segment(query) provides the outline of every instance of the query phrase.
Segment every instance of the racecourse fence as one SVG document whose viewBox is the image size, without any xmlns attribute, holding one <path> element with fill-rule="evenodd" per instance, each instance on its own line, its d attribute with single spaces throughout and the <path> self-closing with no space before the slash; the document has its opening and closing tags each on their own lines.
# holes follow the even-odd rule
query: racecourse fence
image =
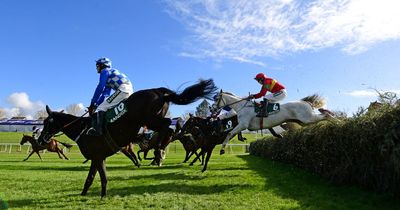
<svg viewBox="0 0 400 210">
<path fill-rule="evenodd" d="M 21 145 L 18 143 L 0 143 L 0 153 L 10 153 L 8 154 L 15 153 L 24 153 L 29 154 L 32 150 L 31 144 L 27 143 L 23 145 Z M 249 145 L 251 144 L 228 144 L 225 149 L 226 153 L 231 154 L 244 154 L 249 153 Z M 182 145 L 179 141 L 178 141 L 170 143 L 166 149 L 166 153 L 184 153 L 185 151 Z M 73 147 L 69 149 L 65 147 L 61 146 L 64 153 L 80 153 L 79 149 L 77 145 L 78 144 L 73 144 L 72 143 Z M 136 144 L 133 151 L 138 152 L 139 148 Z M 46 150 L 42 150 L 41 153 L 45 153 L 48 151 Z M 217 147 L 214 149 L 218 149 L 218 145 Z"/>
</svg>

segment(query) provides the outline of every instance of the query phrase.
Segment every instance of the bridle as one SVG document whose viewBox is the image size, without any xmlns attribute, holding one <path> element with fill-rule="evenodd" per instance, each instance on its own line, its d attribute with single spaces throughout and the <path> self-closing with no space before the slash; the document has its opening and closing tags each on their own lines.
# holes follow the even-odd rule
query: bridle
<svg viewBox="0 0 400 210">
<path fill-rule="evenodd" d="M 222 109 L 226 107 L 228 107 L 234 104 L 238 103 L 242 101 L 247 100 L 246 98 L 241 99 L 237 101 L 227 104 L 224 100 L 222 96 L 223 91 L 222 93 L 221 91 L 221 93 L 219 93 L 218 99 L 216 103 L 214 104 L 217 106 L 213 107 L 213 109 L 218 110 Z M 222 101 L 224 105 L 220 106 L 220 102 Z"/>
<path fill-rule="evenodd" d="M 47 134 L 47 132 L 43 134 L 43 139 L 48 139 L 44 141 L 44 142 L 48 143 L 49 141 L 47 140 L 51 139 L 51 137 L 68 127 L 82 119 L 83 117 L 84 116 L 89 112 L 87 111 L 79 117 L 64 125 L 61 125 L 57 123 L 56 122 L 54 123 L 59 125 L 56 126 L 60 126 L 58 127 L 60 128 L 56 129 L 56 131 L 49 134 Z M 50 120 L 54 122 L 53 116 Z M 50 114 L 49 116 L 51 116 Z"/>
</svg>

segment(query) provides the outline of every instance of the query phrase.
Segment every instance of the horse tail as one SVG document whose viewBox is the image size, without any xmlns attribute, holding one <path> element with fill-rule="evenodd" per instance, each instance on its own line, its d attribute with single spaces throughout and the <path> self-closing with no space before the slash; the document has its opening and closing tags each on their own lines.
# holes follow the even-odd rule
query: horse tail
<svg viewBox="0 0 400 210">
<path fill-rule="evenodd" d="M 64 146 L 69 149 L 69 147 L 70 149 L 73 145 L 66 143 L 62 142 L 58 142 L 60 143 Z"/>
<path fill-rule="evenodd" d="M 201 80 L 196 84 L 193 85 L 186 88 L 179 94 L 173 92 L 165 96 L 165 100 L 168 102 L 171 102 L 178 105 L 186 105 L 192 103 L 201 98 L 204 98 L 211 99 L 214 94 L 216 94 L 217 88 L 214 83 L 212 79 L 207 79 L 209 80 Z"/>
<path fill-rule="evenodd" d="M 313 94 L 313 95 L 308 96 L 301 99 L 301 101 L 307 102 L 308 103 L 314 108 L 319 108 L 323 107 L 326 103 L 325 99 L 321 96 L 317 94 Z"/>
</svg>

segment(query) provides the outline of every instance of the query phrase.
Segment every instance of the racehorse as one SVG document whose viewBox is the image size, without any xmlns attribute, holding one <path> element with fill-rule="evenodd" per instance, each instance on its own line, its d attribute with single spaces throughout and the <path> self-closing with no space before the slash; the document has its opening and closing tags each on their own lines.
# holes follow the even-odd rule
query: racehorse
<svg viewBox="0 0 400 210">
<path fill-rule="evenodd" d="M 42 161 L 41 155 L 40 157 L 39 151 L 46 149 L 50 152 L 56 152 L 61 160 L 62 158 L 63 155 L 66 160 L 69 160 L 65 155 L 62 150 L 58 147 L 58 143 L 60 143 L 67 148 L 71 148 L 73 146 L 71 145 L 66 143 L 60 142 L 55 139 L 51 139 L 48 144 L 43 145 L 39 145 L 39 143 L 31 136 L 27 135 L 23 135 L 23 136 L 20 142 L 20 145 L 22 145 L 28 142 L 31 144 L 32 148 L 32 150 L 28 157 L 23 160 L 24 161 L 28 160 L 33 153 L 36 153 Z"/>
<path fill-rule="evenodd" d="M 267 128 L 271 128 L 275 126 L 280 125 L 285 122 L 296 122 L 302 124 L 310 124 L 333 117 L 335 115 L 330 111 L 321 107 L 325 105 L 325 100 L 320 96 L 316 94 L 308 96 L 298 101 L 285 103 L 280 105 L 280 111 L 270 115 L 264 119 L 256 116 L 254 104 L 249 100 L 243 99 L 229 92 L 224 92 L 221 90 L 219 94 L 215 97 L 216 101 L 212 106 L 212 108 L 217 110 L 222 108 L 228 106 L 236 111 L 239 123 L 233 130 L 228 133 L 222 145 L 220 152 L 221 155 L 225 153 L 225 146 L 234 135 L 243 130 L 247 129 L 253 131 Z M 313 110 L 314 108 L 318 108 L 320 114 L 315 114 Z"/>
<path fill-rule="evenodd" d="M 211 95 L 215 93 L 216 87 L 211 79 L 208 80 L 203 80 L 193 85 L 186 88 L 179 94 L 173 91 L 163 87 L 138 91 L 134 93 L 127 99 L 116 107 L 110 110 L 111 112 L 118 108 L 119 113 L 125 110 L 114 122 L 107 124 L 104 128 L 104 134 L 100 137 L 87 135 L 86 132 L 90 126 L 91 120 L 89 117 L 79 117 L 68 114 L 53 111 L 46 105 L 46 109 L 48 116 L 44 121 L 44 127 L 38 141 L 42 143 L 47 142 L 51 136 L 61 131 L 77 143 L 83 156 L 87 159 L 91 160 L 91 166 L 81 194 L 85 196 L 94 179 L 96 172 L 99 172 L 101 180 L 101 197 L 106 196 L 107 177 L 105 163 L 105 159 L 119 151 L 123 147 L 128 145 L 137 134 L 140 128 L 145 125 L 150 129 L 159 133 L 159 143 L 156 149 L 156 160 L 158 165 L 161 165 L 161 155 L 173 131 L 169 127 L 171 120 L 165 117 L 169 107 L 169 102 L 179 105 L 184 105 L 189 104 L 201 98 L 211 98 Z"/>
<path fill-rule="evenodd" d="M 194 138 L 193 134 L 183 134 L 177 138 L 180 141 L 184 148 L 186 152 L 185 157 L 183 163 L 186 163 L 191 157 L 194 153 L 195 154 L 197 158 L 199 155 L 197 152 L 201 147 L 203 143 L 196 138 Z"/>
<path fill-rule="evenodd" d="M 212 152 L 216 145 L 222 144 L 224 140 L 227 136 L 231 128 L 226 129 L 226 127 L 223 128 L 227 130 L 217 132 L 213 132 L 214 128 L 212 123 L 210 123 L 209 119 L 205 119 L 198 117 L 190 117 L 183 126 L 182 131 L 184 133 L 190 133 L 193 137 L 198 147 L 197 147 L 196 151 L 199 147 L 201 149 L 200 153 L 196 157 L 189 165 L 193 165 L 199 158 L 202 158 L 201 162 L 204 166 L 203 167 L 202 172 L 206 171 L 209 160 L 212 154 Z M 225 125 L 233 125 L 235 120 L 236 116 L 232 116 L 232 117 L 221 120 L 227 124 Z M 235 136 L 233 134 L 232 138 Z M 205 154 L 207 156 L 204 158 Z"/>
</svg>

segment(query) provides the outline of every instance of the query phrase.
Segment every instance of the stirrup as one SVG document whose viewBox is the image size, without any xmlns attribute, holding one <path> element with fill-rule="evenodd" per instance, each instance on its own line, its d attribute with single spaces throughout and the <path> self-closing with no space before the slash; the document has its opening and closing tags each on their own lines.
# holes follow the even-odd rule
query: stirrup
<svg viewBox="0 0 400 210">
<path fill-rule="evenodd" d="M 87 135 L 92 136 L 99 136 L 102 134 L 99 134 L 95 128 L 91 127 L 92 128 L 89 128 L 86 132 Z"/>
</svg>

